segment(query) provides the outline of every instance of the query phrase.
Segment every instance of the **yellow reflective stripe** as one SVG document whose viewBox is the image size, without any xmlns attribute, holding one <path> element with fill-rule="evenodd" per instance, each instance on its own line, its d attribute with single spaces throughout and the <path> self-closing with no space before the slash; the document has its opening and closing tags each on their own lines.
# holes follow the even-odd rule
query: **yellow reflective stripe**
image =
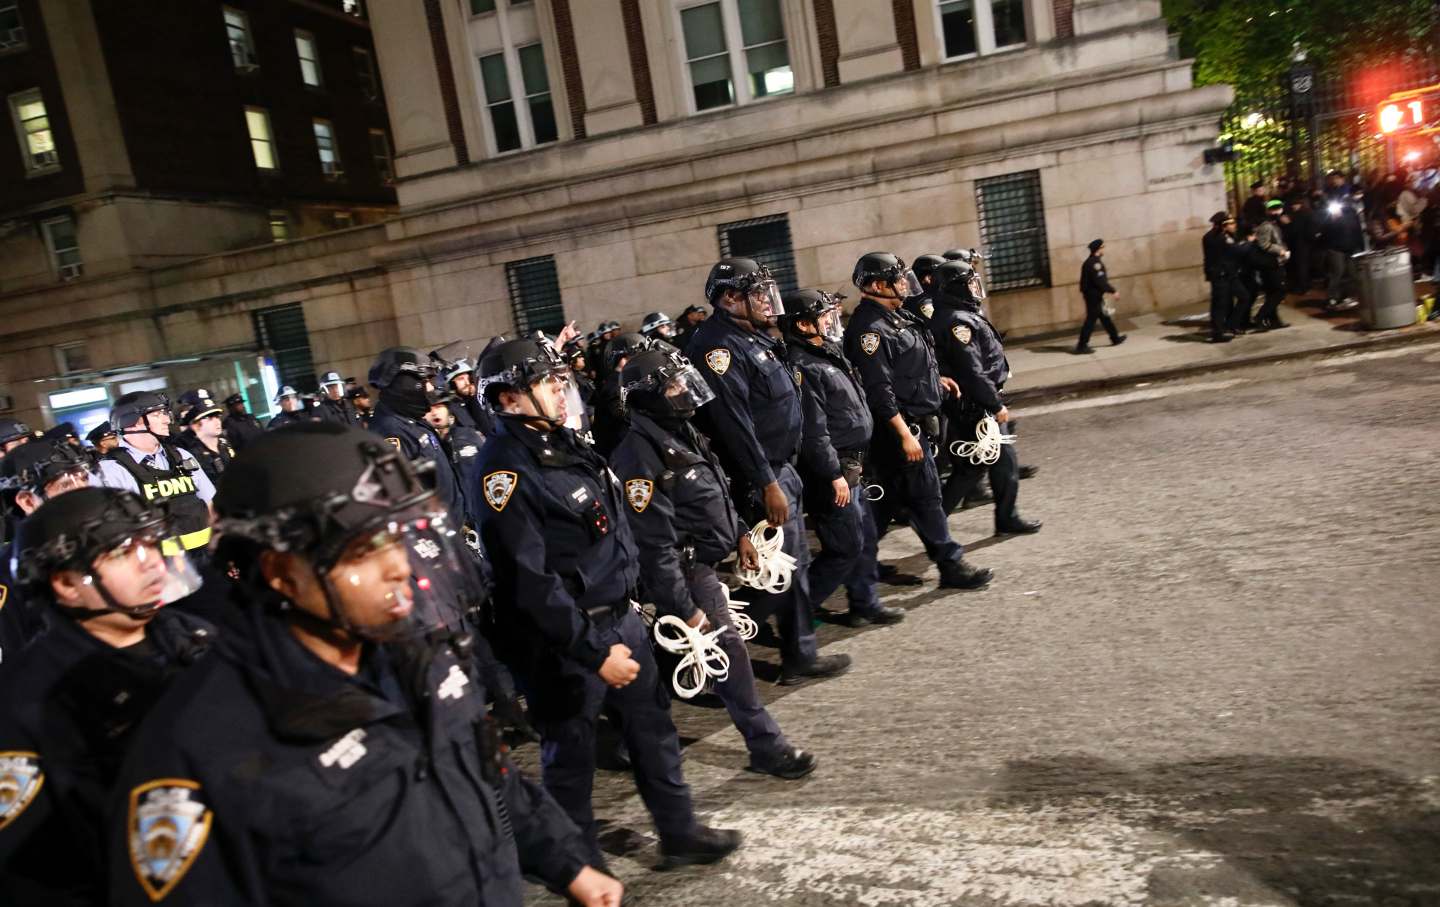
<svg viewBox="0 0 1440 907">
<path fill-rule="evenodd" d="M 178 554 L 183 550 L 192 550 L 206 546 L 209 542 L 212 534 L 211 528 L 207 527 L 203 529 L 173 538 L 163 540 L 161 546 L 162 553 L 168 556 Z"/>
</svg>

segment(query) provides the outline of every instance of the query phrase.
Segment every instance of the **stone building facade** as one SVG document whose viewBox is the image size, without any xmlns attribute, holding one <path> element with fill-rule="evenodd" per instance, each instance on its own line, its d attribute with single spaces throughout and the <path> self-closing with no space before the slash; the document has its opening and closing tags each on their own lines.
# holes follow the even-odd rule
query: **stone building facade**
<svg viewBox="0 0 1440 907">
<path fill-rule="evenodd" d="M 308 367 L 362 376 L 375 351 L 393 342 L 422 347 L 576 320 L 587 330 L 604 317 L 634 323 L 645 313 L 699 303 L 706 270 L 724 251 L 760 256 L 793 286 L 846 287 L 854 260 L 865 251 L 890 248 L 906 258 L 959 246 L 985 250 L 995 318 L 1004 329 L 1030 335 L 1076 321 L 1084 309 L 1075 288 L 1086 242 L 1103 235 L 1122 316 L 1202 299 L 1199 237 L 1224 199 L 1223 172 L 1202 162 L 1231 94 L 1225 87 L 1192 87 L 1189 62 L 1176 58 L 1155 0 L 640 0 L 373 0 L 368 9 L 390 110 L 400 214 L 384 224 L 31 292 L 0 294 L 0 380 L 18 412 L 34 417 L 55 385 L 54 346 L 83 341 L 93 372 L 143 366 L 174 389 L 199 381 L 222 393 L 255 379 L 234 361 L 273 353 L 261 324 L 278 310 L 302 315 Z"/>
</svg>

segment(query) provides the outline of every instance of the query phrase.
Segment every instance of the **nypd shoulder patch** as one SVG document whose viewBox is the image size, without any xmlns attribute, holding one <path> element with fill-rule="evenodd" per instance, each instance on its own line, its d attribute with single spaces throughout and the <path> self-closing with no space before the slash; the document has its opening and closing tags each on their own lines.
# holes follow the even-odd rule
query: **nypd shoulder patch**
<svg viewBox="0 0 1440 907">
<path fill-rule="evenodd" d="M 8 598 L 8 587 L 4 584 L 0 584 L 0 608 L 2 610 Z"/>
<path fill-rule="evenodd" d="M 128 796 L 127 841 L 130 863 L 141 886 L 152 901 L 164 899 L 184 877 L 206 843 L 214 815 L 200 796 L 201 785 L 190 779 L 162 778 L 134 787 Z"/>
<path fill-rule="evenodd" d="M 971 329 L 967 326 L 957 324 L 952 326 L 952 335 L 962 344 L 967 344 L 970 342 L 972 335 Z"/>
<path fill-rule="evenodd" d="M 929 319 L 933 317 L 934 312 L 934 308 L 933 304 L 929 302 L 925 302 L 920 307 L 920 311 L 923 317 Z"/>
<path fill-rule="evenodd" d="M 803 383 L 803 374 L 800 368 L 794 367 L 792 370 L 794 379 L 797 386 L 802 385 Z"/>
<path fill-rule="evenodd" d="M 867 355 L 873 355 L 879 347 L 880 343 L 880 335 L 876 332 L 865 332 L 860 335 L 859 340 L 859 344 L 863 352 Z"/>
<path fill-rule="evenodd" d="M 16 750 L 12 751 L 0 751 L 0 829 L 4 829 L 22 815 L 43 786 L 44 776 L 37 752 Z"/>
<path fill-rule="evenodd" d="M 643 513 L 651 502 L 653 495 L 654 485 L 653 481 L 647 479 L 635 478 L 626 481 L 625 486 L 626 497 L 629 504 L 636 513 Z"/>
<path fill-rule="evenodd" d="M 483 490 L 487 503 L 497 512 L 501 512 L 508 503 L 518 482 L 518 474 L 513 471 L 503 470 L 487 474 L 483 480 Z"/>
<path fill-rule="evenodd" d="M 704 357 L 705 362 L 710 369 L 718 375 L 724 375 L 730 366 L 732 357 L 730 350 L 723 348 L 717 348 L 706 353 Z"/>
<path fill-rule="evenodd" d="M 399 437 L 395 437 L 386 437 L 385 441 L 389 443 L 398 451 L 402 450 L 401 442 Z"/>
</svg>

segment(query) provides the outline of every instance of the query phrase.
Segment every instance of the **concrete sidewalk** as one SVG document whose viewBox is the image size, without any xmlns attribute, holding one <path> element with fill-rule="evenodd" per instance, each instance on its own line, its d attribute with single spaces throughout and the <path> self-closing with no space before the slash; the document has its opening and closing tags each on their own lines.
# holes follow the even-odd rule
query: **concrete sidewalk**
<svg viewBox="0 0 1440 907">
<path fill-rule="evenodd" d="M 1112 348 L 1101 329 L 1092 340 L 1095 354 L 1073 355 L 1079 327 L 1068 333 L 1006 343 L 1013 376 L 1006 388 L 1007 397 L 1017 402 L 1091 389 L 1349 349 L 1440 338 L 1440 321 L 1383 331 L 1364 330 L 1357 311 L 1326 313 L 1323 294 L 1289 297 L 1281 309 L 1281 318 L 1291 326 L 1281 330 L 1243 335 L 1226 344 L 1209 344 L 1208 303 L 1198 303 L 1182 308 L 1117 320 L 1117 326 L 1129 338 L 1122 346 Z M 1417 298 L 1436 291 L 1436 285 L 1417 284 Z"/>
</svg>

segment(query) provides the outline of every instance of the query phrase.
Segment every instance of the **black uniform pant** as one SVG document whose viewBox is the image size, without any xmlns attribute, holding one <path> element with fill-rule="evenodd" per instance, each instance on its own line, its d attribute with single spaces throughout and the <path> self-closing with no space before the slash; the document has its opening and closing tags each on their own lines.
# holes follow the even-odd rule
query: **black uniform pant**
<svg viewBox="0 0 1440 907">
<path fill-rule="evenodd" d="M 1351 253 L 1339 250 L 1331 249 L 1326 251 L 1327 273 L 1327 297 L 1332 302 L 1338 302 L 1355 293 L 1358 285 L 1355 265 Z"/>
<path fill-rule="evenodd" d="M 1015 523 L 1020 519 L 1017 508 L 1019 480 L 1018 471 L 1018 455 L 1013 444 L 1003 444 L 1000 449 L 1000 456 L 994 464 L 978 466 L 965 457 L 955 456 L 953 462 L 953 472 L 944 487 L 943 500 L 947 512 L 952 512 L 969 495 L 974 492 L 983 477 L 988 474 L 994 496 L 996 529 Z M 973 434 L 964 440 L 973 440 Z"/>
<path fill-rule="evenodd" d="M 822 551 L 812 561 L 809 573 L 810 594 L 817 609 L 843 584 L 847 590 L 850 611 L 859 614 L 872 614 L 879 608 L 878 583 L 878 537 L 874 515 L 866 500 L 865 485 L 861 483 L 851 486 L 849 505 L 843 508 L 835 506 L 832 488 L 827 482 L 820 491 L 828 497 L 825 501 L 812 503 L 811 514 Z"/>
<path fill-rule="evenodd" d="M 1257 319 L 1262 322 L 1278 320 L 1279 314 L 1278 309 L 1286 294 L 1284 269 L 1277 263 L 1261 269 L 1260 275 L 1264 292 L 1264 302 L 1256 314 Z"/>
<path fill-rule="evenodd" d="M 724 628 L 716 642 L 729 658 L 730 666 L 726 680 L 715 682 L 715 691 L 725 706 L 736 728 L 740 732 L 755 764 L 771 765 L 789 751 L 790 747 L 778 724 L 765 708 L 757 690 L 751 661 L 744 641 L 734 628 L 729 605 L 729 594 L 712 565 L 695 564 L 687 575 L 687 584 L 693 601 L 705 614 L 713 628 Z"/>
<path fill-rule="evenodd" d="M 1118 338 L 1118 332 L 1111 318 L 1104 313 L 1103 295 L 1085 296 L 1086 317 L 1081 329 L 1078 346 L 1083 347 L 1087 346 L 1097 322 L 1103 326 L 1113 344 Z"/>
<path fill-rule="evenodd" d="M 870 451 L 874 467 L 874 477 L 882 492 L 878 499 L 871 502 L 878 537 L 883 537 L 895 515 L 908 506 L 910 526 L 922 542 L 929 557 L 937 564 L 959 560 L 963 554 L 963 547 L 951 537 L 942 501 L 938 472 L 931 448 L 932 441 L 922 432 L 918 440 L 923 452 L 922 460 L 913 463 L 907 462 L 899 441 L 891 425 L 883 423 L 877 427 Z"/>
<path fill-rule="evenodd" d="M 1249 318 L 1248 297 L 1245 297 L 1243 314 L 1237 311 L 1237 304 L 1245 292 L 1234 277 L 1217 277 L 1210 279 L 1210 321 L 1212 337 L 1224 334 L 1228 328 L 1232 330 L 1248 326 Z"/>
<path fill-rule="evenodd" d="M 783 528 L 784 534 L 782 550 L 797 561 L 789 588 L 783 593 L 769 593 L 747 588 L 743 595 L 746 601 L 754 603 L 754 619 L 761 620 L 773 614 L 780 639 L 783 664 L 797 667 L 810 664 L 817 658 L 817 644 L 812 620 L 809 578 L 810 554 L 803 514 L 803 483 L 795 467 L 787 463 L 771 464 L 776 479 L 786 496 L 789 507 L 789 517 Z M 764 516 L 759 500 L 752 495 L 750 499 L 750 518 L 757 521 Z"/>
<path fill-rule="evenodd" d="M 627 606 L 618 618 L 600 618 L 596 623 L 606 644 L 624 643 L 641 667 L 638 678 L 621 689 L 609 688 L 596 672 L 564 657 L 542 657 L 516 671 L 528 699 L 532 720 L 541 737 L 543 785 L 586 836 L 594 858 L 600 860 L 592 802 L 596 725 L 602 708 L 607 706 L 618 719 L 639 792 L 663 841 L 690 835 L 696 824 L 689 788 L 683 779 L 679 738 L 670 713 L 668 685 L 660 679 L 646 627 L 636 612 Z"/>
</svg>

